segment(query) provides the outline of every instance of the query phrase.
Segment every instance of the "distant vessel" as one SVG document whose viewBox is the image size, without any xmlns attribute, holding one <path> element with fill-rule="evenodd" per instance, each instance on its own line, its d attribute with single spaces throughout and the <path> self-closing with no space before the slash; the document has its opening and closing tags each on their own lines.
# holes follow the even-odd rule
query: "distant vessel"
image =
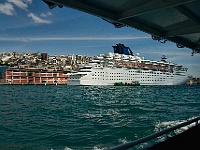
<svg viewBox="0 0 200 150">
<path fill-rule="evenodd" d="M 179 85 L 183 84 L 188 81 L 192 77 L 187 74 L 187 69 L 182 66 L 169 62 L 165 56 L 161 57 L 161 61 L 155 61 L 144 59 L 144 57 L 140 57 L 139 54 L 133 55 L 133 53 L 129 47 L 124 46 L 124 44 L 116 44 L 116 46 L 112 46 L 114 49 L 114 53 L 104 54 L 97 56 L 87 64 L 76 72 L 69 76 L 67 84 L 70 85 L 113 85 L 118 82 L 131 84 L 133 82 L 137 82 L 141 85 Z"/>
</svg>

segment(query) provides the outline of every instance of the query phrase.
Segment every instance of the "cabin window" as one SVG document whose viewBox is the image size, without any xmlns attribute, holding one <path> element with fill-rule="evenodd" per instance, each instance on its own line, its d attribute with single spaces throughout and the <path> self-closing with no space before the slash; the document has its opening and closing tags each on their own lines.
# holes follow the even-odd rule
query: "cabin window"
<svg viewBox="0 0 200 150">
<path fill-rule="evenodd" d="M 32 72 L 30 72 L 29 71 L 28 76 L 32 76 Z"/>
</svg>

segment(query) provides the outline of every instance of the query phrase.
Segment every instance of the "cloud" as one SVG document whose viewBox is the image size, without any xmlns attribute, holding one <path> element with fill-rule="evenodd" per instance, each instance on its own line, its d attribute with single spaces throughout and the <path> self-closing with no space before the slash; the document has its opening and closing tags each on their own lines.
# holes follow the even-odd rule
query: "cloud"
<svg viewBox="0 0 200 150">
<path fill-rule="evenodd" d="M 30 13 L 29 12 L 28 17 L 32 18 L 35 23 L 42 24 L 48 24 L 53 23 L 49 20 L 46 20 L 39 17 L 33 13 Z"/>
<path fill-rule="evenodd" d="M 41 13 L 40 16 L 43 17 L 47 17 L 52 15 L 52 13 L 50 12 L 46 12 L 48 13 Z"/>
<path fill-rule="evenodd" d="M 2 4 L 0 4 L 0 13 L 7 14 L 5 15 L 10 15 L 10 16 L 15 14 L 15 10 L 14 6 L 15 6 L 21 9 L 26 10 L 27 10 L 28 6 L 28 4 L 31 4 L 32 2 L 32 0 L 6 0 L 8 1 Z"/>
<path fill-rule="evenodd" d="M 38 37 L 36 38 L 30 38 L 31 40 L 36 41 L 106 41 L 121 40 L 137 40 L 149 38 L 150 37 Z"/>
<path fill-rule="evenodd" d="M 15 7 L 19 9 L 21 9 L 27 12 L 27 16 L 31 18 L 32 18 L 33 21 L 38 24 L 48 24 L 52 23 L 52 21 L 44 19 L 44 18 L 52 15 L 52 13 L 50 12 L 45 13 L 41 13 L 41 15 L 39 15 L 43 18 L 41 18 L 35 14 L 31 12 L 28 11 L 29 4 L 31 4 L 33 0 L 6 0 L 6 2 L 2 4 L 0 4 L 0 13 L 1 13 L 12 16 L 13 15 L 15 14 Z"/>
<path fill-rule="evenodd" d="M 0 4 L 0 13 L 2 13 L 8 15 L 13 15 L 15 11 L 13 5 L 9 3 L 3 3 L 5 4 Z"/>
<path fill-rule="evenodd" d="M 0 41 L 15 41 L 22 42 L 26 42 L 30 41 L 29 38 L 17 37 L 0 37 Z"/>
<path fill-rule="evenodd" d="M 32 0 L 7 0 L 7 2 L 11 3 L 18 7 L 19 8 L 24 9 L 22 10 L 27 10 L 28 7 L 28 3 L 32 3 Z"/>
<path fill-rule="evenodd" d="M 137 40 L 149 38 L 150 37 L 22 37 L 24 38 L 20 37 L 0 37 L 0 41 L 19 41 L 23 42 L 38 41 L 97 41 L 101 40 L 102 41 L 106 41 L 111 40 L 109 41 L 118 40 Z M 33 15 L 35 14 L 30 14 L 30 18 Z"/>
</svg>

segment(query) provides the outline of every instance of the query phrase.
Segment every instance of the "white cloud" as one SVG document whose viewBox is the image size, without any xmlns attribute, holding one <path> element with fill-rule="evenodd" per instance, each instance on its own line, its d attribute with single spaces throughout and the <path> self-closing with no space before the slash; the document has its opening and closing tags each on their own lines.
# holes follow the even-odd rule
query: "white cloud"
<svg viewBox="0 0 200 150">
<path fill-rule="evenodd" d="M 18 0 L 7 0 L 7 2 L 11 3 L 18 7 L 19 8 L 26 10 L 28 7 L 27 1 L 29 3 L 28 1 Z"/>
<path fill-rule="evenodd" d="M 44 18 L 47 17 L 52 15 L 52 13 L 50 12 L 45 13 L 41 13 L 40 16 L 43 17 L 43 18 L 42 18 L 41 18 L 35 14 L 28 11 L 29 4 L 31 4 L 33 0 L 6 0 L 6 2 L 2 4 L 0 2 L 0 13 L 1 13 L 12 16 L 13 15 L 15 14 L 15 7 L 19 9 L 21 9 L 27 12 L 28 13 L 27 16 L 31 18 L 32 18 L 32 19 L 35 23 L 42 24 L 48 24 L 52 23 L 52 21 L 45 19 Z"/>
<path fill-rule="evenodd" d="M 47 17 L 52 15 L 52 13 L 50 12 L 46 12 L 48 13 L 41 13 L 40 16 L 43 17 Z"/>
<path fill-rule="evenodd" d="M 106 41 L 111 40 L 109 41 L 118 40 L 136 40 L 150 38 L 148 37 L 23 37 L 25 38 L 17 37 L 11 37 L 3 38 L 5 37 L 0 37 L 0 41 L 18 41 L 25 42 L 30 41 L 28 42 L 33 41 L 100 41 L 98 40 Z"/>
<path fill-rule="evenodd" d="M 15 6 L 21 9 L 26 10 L 27 10 L 28 6 L 28 4 L 31 4 L 32 2 L 32 0 L 6 0 L 8 1 L 2 4 L 0 4 L 0 13 L 2 13 L 8 15 L 14 15 L 15 13 L 15 11 L 14 6 Z"/>
<path fill-rule="evenodd" d="M 3 3 L 5 4 L 0 4 L 0 13 L 2 13 L 8 15 L 13 15 L 15 11 L 13 5 L 9 3 Z"/>
<path fill-rule="evenodd" d="M 32 18 L 35 23 L 42 24 L 48 24 L 53 23 L 49 20 L 46 20 L 39 17 L 33 13 L 30 13 L 29 12 L 28 17 Z"/>
<path fill-rule="evenodd" d="M 23 0 L 26 1 L 28 3 L 32 3 L 33 0 Z"/>
</svg>

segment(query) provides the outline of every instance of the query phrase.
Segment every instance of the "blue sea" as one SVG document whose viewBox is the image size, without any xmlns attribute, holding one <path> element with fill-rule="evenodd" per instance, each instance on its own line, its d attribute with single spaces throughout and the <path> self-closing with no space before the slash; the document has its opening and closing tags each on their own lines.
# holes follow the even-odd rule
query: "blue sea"
<svg viewBox="0 0 200 150">
<path fill-rule="evenodd" d="M 114 146 L 135 140 L 156 132 L 173 125 L 178 124 L 189 119 L 199 116 L 200 108 L 200 85 L 185 86 L 134 86 L 130 87 L 102 86 L 70 86 L 64 85 L 60 86 L 52 85 L 47 86 L 43 85 L 0 85 L 0 150 L 107 150 Z M 132 149 L 141 149 L 148 145 L 148 143 L 144 143 Z"/>
</svg>

